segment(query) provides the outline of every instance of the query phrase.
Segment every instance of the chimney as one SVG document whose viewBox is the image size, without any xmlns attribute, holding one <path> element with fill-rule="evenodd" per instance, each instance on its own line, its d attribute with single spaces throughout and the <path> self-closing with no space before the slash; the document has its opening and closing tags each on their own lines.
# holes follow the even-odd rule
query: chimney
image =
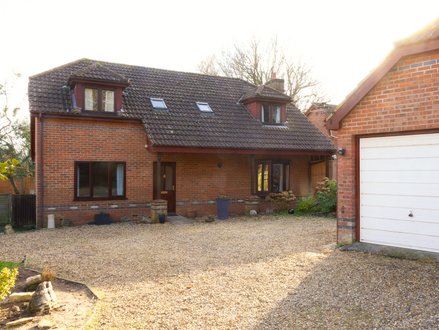
<svg viewBox="0 0 439 330">
<path fill-rule="evenodd" d="M 282 79 L 276 78 L 276 74 L 274 71 L 271 76 L 271 80 L 265 83 L 265 85 L 270 87 L 282 93 L 284 93 L 285 92 L 284 87 L 284 79 Z"/>
</svg>

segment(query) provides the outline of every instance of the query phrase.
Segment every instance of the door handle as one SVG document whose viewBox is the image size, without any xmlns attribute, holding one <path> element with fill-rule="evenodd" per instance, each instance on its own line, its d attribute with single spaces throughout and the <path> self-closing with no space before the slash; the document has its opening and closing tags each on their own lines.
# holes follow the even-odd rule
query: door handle
<svg viewBox="0 0 439 330">
<path fill-rule="evenodd" d="M 161 191 L 161 194 L 168 194 L 168 191 L 164 190 L 166 191 Z"/>
<path fill-rule="evenodd" d="M 414 217 L 413 213 L 411 210 L 408 215 L 410 217 Z"/>
</svg>

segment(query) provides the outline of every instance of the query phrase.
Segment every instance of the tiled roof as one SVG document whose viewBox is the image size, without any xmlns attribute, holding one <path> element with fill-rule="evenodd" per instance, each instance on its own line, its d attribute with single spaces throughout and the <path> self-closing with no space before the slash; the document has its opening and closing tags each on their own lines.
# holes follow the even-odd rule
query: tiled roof
<svg viewBox="0 0 439 330">
<path fill-rule="evenodd" d="M 292 100 L 286 95 L 270 87 L 265 85 L 262 85 L 252 89 L 241 97 L 240 101 L 244 101 L 257 98 L 261 98 L 272 99 L 282 101 L 288 101 Z"/>
<path fill-rule="evenodd" d="M 334 147 L 329 140 L 320 133 L 296 107 L 287 105 L 287 117 L 288 123 L 284 126 L 265 126 L 251 116 L 249 112 L 238 102 L 243 96 L 254 91 L 258 87 L 238 79 L 172 71 L 82 59 L 31 77 L 29 84 L 29 102 L 31 112 L 65 113 L 65 101 L 63 105 L 63 87 L 72 75 L 96 63 L 120 76 L 129 78 L 130 84 L 123 93 L 123 112 L 117 116 L 139 119 L 143 122 L 150 140 L 154 146 L 166 146 L 243 149 L 264 149 L 292 151 L 333 151 Z M 153 110 L 150 101 L 151 97 L 163 98 L 169 110 Z M 208 102 L 214 113 L 202 113 L 197 107 L 196 102 Z M 269 91 L 268 87 L 263 89 Z"/>
<path fill-rule="evenodd" d="M 83 79 L 103 81 L 119 83 L 124 83 L 124 84 L 128 83 L 128 79 L 121 75 L 105 67 L 99 63 L 93 63 L 88 66 L 77 71 L 70 75 L 70 79 L 78 78 Z"/>
</svg>

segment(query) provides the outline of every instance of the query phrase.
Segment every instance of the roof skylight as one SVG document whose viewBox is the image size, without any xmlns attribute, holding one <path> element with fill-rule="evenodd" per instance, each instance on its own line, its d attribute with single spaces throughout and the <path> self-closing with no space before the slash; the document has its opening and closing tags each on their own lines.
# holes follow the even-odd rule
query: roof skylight
<svg viewBox="0 0 439 330">
<path fill-rule="evenodd" d="M 152 98 L 151 96 L 150 100 L 152 105 L 154 109 L 167 109 L 166 102 L 165 104 L 164 99 L 160 98 Z"/>
<path fill-rule="evenodd" d="M 205 112 L 213 112 L 213 111 L 210 106 L 207 102 L 196 102 L 197 105 L 200 111 Z"/>
</svg>

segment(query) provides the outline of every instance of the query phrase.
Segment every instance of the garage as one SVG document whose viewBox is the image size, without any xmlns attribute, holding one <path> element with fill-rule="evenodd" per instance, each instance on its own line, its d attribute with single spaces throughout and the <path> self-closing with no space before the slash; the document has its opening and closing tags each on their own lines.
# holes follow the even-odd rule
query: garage
<svg viewBox="0 0 439 330">
<path fill-rule="evenodd" d="M 359 140 L 360 157 L 359 170 L 360 220 L 359 218 L 360 241 L 364 242 L 401 247 L 434 252 L 439 252 L 439 133 L 431 134 L 406 135 L 396 136 L 363 138 Z"/>
<path fill-rule="evenodd" d="M 439 253 L 439 18 L 419 31 L 396 43 L 394 48 L 378 67 L 374 70 L 352 91 L 327 120 L 326 125 L 332 136 L 336 136 L 338 185 L 337 198 L 337 243 L 342 244 L 351 244 L 358 241 L 368 244 L 378 244 Z"/>
</svg>

